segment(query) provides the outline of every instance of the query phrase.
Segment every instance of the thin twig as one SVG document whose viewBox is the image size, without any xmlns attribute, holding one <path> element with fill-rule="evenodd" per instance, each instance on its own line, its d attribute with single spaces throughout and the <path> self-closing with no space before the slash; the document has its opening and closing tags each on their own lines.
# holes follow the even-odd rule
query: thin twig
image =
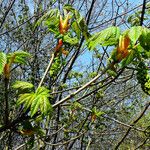
<svg viewBox="0 0 150 150">
<path fill-rule="evenodd" d="M 38 88 L 41 87 L 42 84 L 51 66 L 53 62 L 54 58 L 54 54 L 52 54 L 52 56 L 48 65 L 45 72 L 44 73 L 44 74 L 38 86 Z"/>
<path fill-rule="evenodd" d="M 86 148 L 86 150 L 89 150 L 90 145 L 92 141 L 93 140 L 89 139 L 88 144 Z"/>
<path fill-rule="evenodd" d="M 84 132 L 75 137 L 74 137 L 69 140 L 62 143 L 58 143 L 54 144 L 43 141 L 45 143 L 48 145 L 55 146 L 65 145 L 71 142 L 71 141 L 75 141 L 73 140 L 77 139 L 86 133 L 86 131 L 84 131 Z"/>
<path fill-rule="evenodd" d="M 5 21 L 8 14 L 12 7 L 15 2 L 15 0 L 13 0 L 10 4 L 7 10 L 8 11 L 6 11 L 1 24 L 0 27 L 1 29 Z"/>
<path fill-rule="evenodd" d="M 83 90 L 94 82 L 100 77 L 104 74 L 105 74 L 107 70 L 108 70 L 110 66 L 109 66 L 104 70 L 103 71 L 101 74 L 99 74 L 96 76 L 91 80 L 77 90 L 66 97 L 59 101 L 53 105 L 51 106 L 54 108 L 65 102 L 69 99 L 71 98 Z"/>
</svg>

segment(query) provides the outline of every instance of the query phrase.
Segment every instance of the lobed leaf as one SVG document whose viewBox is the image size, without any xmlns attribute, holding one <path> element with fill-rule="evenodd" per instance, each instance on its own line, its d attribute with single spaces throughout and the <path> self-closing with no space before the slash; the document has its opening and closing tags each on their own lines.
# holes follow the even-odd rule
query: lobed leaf
<svg viewBox="0 0 150 150">
<path fill-rule="evenodd" d="M 40 110 L 41 110 L 41 114 L 47 115 L 46 114 L 51 111 L 52 111 L 52 107 L 49 101 L 49 96 L 50 98 L 49 91 L 48 89 L 44 87 L 41 87 L 37 89 L 35 93 L 29 93 L 21 94 L 17 102 L 17 105 L 20 105 L 24 103 L 24 110 L 28 110 L 26 109 L 30 108 L 31 117 L 32 117 Z M 16 87 L 19 88 L 17 87 L 21 88 L 20 87 L 22 88 L 23 83 L 19 83 L 20 85 L 17 84 Z M 27 82 L 27 86 L 28 88 L 28 83 Z M 32 86 L 30 85 L 29 85 L 30 88 Z"/>
<path fill-rule="evenodd" d="M 71 45 L 77 45 L 79 41 L 77 37 L 71 37 L 67 34 L 68 35 L 65 35 L 63 39 L 64 41 L 65 42 Z"/>
<path fill-rule="evenodd" d="M 13 88 L 18 89 L 18 88 L 23 89 L 29 89 L 33 88 L 33 84 L 29 83 L 30 82 L 21 81 L 17 81 L 13 84 Z"/>
<path fill-rule="evenodd" d="M 120 34 L 120 29 L 117 27 L 110 27 L 106 29 L 101 31 L 101 32 L 95 34 L 90 38 L 89 39 L 88 45 L 89 49 L 93 50 L 96 46 L 100 45 L 105 46 L 110 46 L 115 45 L 119 42 L 118 41 Z"/>
<path fill-rule="evenodd" d="M 20 63 L 20 64 L 26 64 L 26 58 L 32 56 L 28 52 L 25 52 L 25 51 L 17 51 L 13 53 L 9 53 L 7 57 L 8 58 L 9 63 L 12 60 L 13 56 L 14 58 L 12 63 Z M 15 57 L 14 56 L 15 56 Z"/>
<path fill-rule="evenodd" d="M 138 40 L 142 33 L 143 27 L 139 26 L 135 26 L 133 27 L 129 30 L 128 35 L 133 45 L 136 44 L 137 40 Z"/>
<path fill-rule="evenodd" d="M 143 28 L 142 33 L 139 39 L 140 44 L 146 51 L 150 51 L 150 30 L 147 28 Z"/>
<path fill-rule="evenodd" d="M 35 93 L 27 93 L 19 95 L 19 99 L 17 101 L 17 106 L 19 106 L 21 104 L 29 102 L 31 103 L 32 98 L 33 100 L 34 94 Z"/>
</svg>

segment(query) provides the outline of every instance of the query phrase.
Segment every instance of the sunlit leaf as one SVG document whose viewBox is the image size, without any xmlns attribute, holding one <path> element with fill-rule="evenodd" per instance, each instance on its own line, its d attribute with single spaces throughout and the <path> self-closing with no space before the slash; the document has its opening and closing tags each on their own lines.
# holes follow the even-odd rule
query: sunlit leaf
<svg viewBox="0 0 150 150">
<path fill-rule="evenodd" d="M 47 88 L 43 87 L 39 87 L 34 94 L 32 91 L 32 93 L 28 93 L 22 94 L 20 95 L 18 100 L 17 103 L 18 106 L 22 104 L 24 104 L 24 108 L 25 112 L 29 107 L 30 109 L 31 117 L 33 117 L 40 109 L 41 113 L 42 114 L 47 115 L 48 113 L 52 111 L 52 107 L 49 101 L 49 96 L 50 98 L 49 91 Z M 28 86 L 31 87 L 31 85 Z"/>
<path fill-rule="evenodd" d="M 132 50 L 126 58 L 122 60 L 121 65 L 122 68 L 128 65 L 132 62 L 135 57 L 135 52 Z"/>
<path fill-rule="evenodd" d="M 149 43 L 150 39 L 150 30 L 147 28 L 143 28 L 141 36 L 139 39 L 140 44 L 145 50 L 150 51 L 150 41 Z"/>
<path fill-rule="evenodd" d="M 27 101 L 29 102 L 30 101 L 31 102 L 32 97 L 33 99 L 34 93 L 23 93 L 25 94 L 20 94 L 19 99 L 18 98 L 17 103 L 18 107 L 21 103 L 22 104 Z"/>
<path fill-rule="evenodd" d="M 77 45 L 79 41 L 77 37 L 71 37 L 67 34 L 68 35 L 65 35 L 63 40 L 65 40 L 63 41 L 71 45 Z"/>
<path fill-rule="evenodd" d="M 141 35 L 142 33 L 143 28 L 140 26 L 135 26 L 133 27 L 129 30 L 128 35 L 133 45 L 135 44 Z"/>
<path fill-rule="evenodd" d="M 28 82 L 22 81 L 17 81 L 13 84 L 13 88 L 18 89 L 16 88 L 24 89 L 28 89 L 33 88 L 33 84 L 32 84 Z"/>
<path fill-rule="evenodd" d="M 110 27 L 106 29 L 101 31 L 101 32 L 95 34 L 90 38 L 88 44 L 87 42 L 89 49 L 93 50 L 96 46 L 100 45 L 105 46 L 110 46 L 115 45 L 119 42 L 118 41 L 120 34 L 120 29 L 117 27 Z"/>
<path fill-rule="evenodd" d="M 80 39 L 81 33 L 78 23 L 75 21 L 72 23 L 72 28 L 73 30 L 76 34 L 78 39 Z"/>
<path fill-rule="evenodd" d="M 31 56 L 28 52 L 22 51 L 17 51 L 13 53 L 9 53 L 7 56 L 8 61 L 12 63 L 17 63 L 24 64 L 28 63 L 26 61 L 27 58 Z M 13 58 L 13 62 L 11 62 L 12 60 Z"/>
</svg>

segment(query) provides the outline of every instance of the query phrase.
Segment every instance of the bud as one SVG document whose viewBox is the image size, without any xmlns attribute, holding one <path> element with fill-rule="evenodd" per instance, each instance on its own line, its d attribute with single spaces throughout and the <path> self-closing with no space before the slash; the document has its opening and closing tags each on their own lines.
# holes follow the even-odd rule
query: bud
<svg viewBox="0 0 150 150">
<path fill-rule="evenodd" d="M 69 51 L 68 51 L 63 48 L 61 48 L 62 55 L 63 53 L 66 57 L 69 53 Z"/>
<path fill-rule="evenodd" d="M 9 79 L 10 75 L 10 65 L 9 64 L 5 64 L 4 71 L 4 75 L 6 79 Z"/>
<path fill-rule="evenodd" d="M 128 48 L 130 44 L 130 40 L 128 36 L 123 37 L 121 36 L 119 40 L 119 46 L 117 48 L 117 59 L 119 62 L 123 59 L 127 57 L 129 54 Z"/>
<path fill-rule="evenodd" d="M 68 13 L 65 19 L 66 20 L 63 20 L 61 15 L 60 15 L 59 28 L 59 32 L 62 34 L 66 33 L 68 30 L 70 25 L 69 24 L 69 16 Z"/>
<path fill-rule="evenodd" d="M 61 38 L 60 40 L 59 38 L 57 46 L 55 47 L 55 51 L 59 51 L 62 46 L 63 46 L 63 42 Z"/>
</svg>

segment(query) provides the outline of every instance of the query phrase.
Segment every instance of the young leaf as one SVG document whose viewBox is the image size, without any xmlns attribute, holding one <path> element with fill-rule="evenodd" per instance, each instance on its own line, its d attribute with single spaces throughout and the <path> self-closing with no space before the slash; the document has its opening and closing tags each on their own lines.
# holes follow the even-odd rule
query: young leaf
<svg viewBox="0 0 150 150">
<path fill-rule="evenodd" d="M 73 30 L 76 34 L 78 39 L 80 39 L 81 33 L 78 23 L 75 21 L 72 23 L 72 28 Z"/>
<path fill-rule="evenodd" d="M 141 35 L 142 33 L 143 28 L 140 26 L 135 26 L 133 27 L 129 30 L 128 35 L 133 45 L 134 45 Z"/>
<path fill-rule="evenodd" d="M 22 105 L 20 104 L 26 103 L 26 104 L 30 102 L 31 104 L 34 96 L 34 93 L 26 93 L 24 94 L 19 95 L 19 99 L 17 101 L 17 106 Z"/>
<path fill-rule="evenodd" d="M 107 69 L 107 73 L 111 76 L 116 77 L 117 75 L 118 74 L 114 71 L 109 69 L 108 71 Z"/>
<path fill-rule="evenodd" d="M 52 107 L 49 101 L 49 96 L 50 98 L 49 91 L 48 89 L 44 87 L 41 87 L 37 89 L 35 93 L 29 93 L 21 94 L 17 102 L 17 104 L 18 106 L 24 103 L 24 110 L 27 110 L 29 107 L 31 112 L 31 117 L 33 117 L 39 110 L 40 109 L 42 114 L 46 115 L 48 112 L 52 111 Z M 17 88 L 20 87 L 22 88 L 23 83 L 20 83 L 20 85 L 17 84 Z M 30 85 L 27 83 L 26 82 L 27 86 L 32 87 L 32 85 Z"/>
<path fill-rule="evenodd" d="M 49 97 L 49 90 L 48 89 L 44 87 L 41 87 L 36 90 L 36 95 L 47 95 L 45 96 Z"/>
<path fill-rule="evenodd" d="M 30 54 L 30 53 L 23 51 L 17 51 L 13 53 L 16 55 L 16 56 L 24 58 L 32 56 Z"/>
<path fill-rule="evenodd" d="M 65 42 L 71 45 L 77 45 L 79 41 L 77 38 L 78 37 L 69 37 L 68 33 L 67 35 L 65 35 L 63 39 L 64 41 Z"/>
<path fill-rule="evenodd" d="M 40 107 L 40 109 L 42 114 L 46 115 L 48 112 L 52 110 L 52 107 L 49 101 L 48 97 L 50 96 L 49 94 L 49 90 L 44 87 L 39 87 L 41 88 L 38 88 L 36 92 L 35 91 L 36 97 L 33 101 L 31 105 L 31 117 L 37 112 Z"/>
<path fill-rule="evenodd" d="M 1 52 L 0 53 L 0 74 L 2 74 L 4 67 L 7 61 L 7 58 L 5 53 Z"/>
<path fill-rule="evenodd" d="M 26 58 L 31 56 L 28 52 L 25 52 L 25 51 L 17 51 L 13 53 L 9 53 L 7 57 L 8 58 L 8 62 L 10 62 L 12 60 L 13 56 L 14 58 L 12 63 L 20 63 L 20 64 L 26 64 Z M 14 56 L 15 56 L 15 57 Z"/>
<path fill-rule="evenodd" d="M 48 26 L 49 31 L 55 33 L 55 34 L 59 34 L 58 29 L 59 20 L 60 19 L 56 18 L 56 16 L 54 16 L 52 17 L 47 19 L 44 23 L 47 27 Z"/>
<path fill-rule="evenodd" d="M 109 46 L 116 45 L 118 41 L 120 34 L 120 29 L 117 27 L 110 27 L 106 29 L 101 31 L 101 32 L 95 34 L 90 38 L 89 39 L 88 46 L 92 51 L 97 45 L 101 44 L 99 45 L 105 46 Z"/>
<path fill-rule="evenodd" d="M 18 89 L 18 88 L 23 89 L 29 89 L 33 88 L 33 84 L 29 83 L 30 82 L 21 81 L 17 81 L 13 84 L 13 88 Z"/>
<path fill-rule="evenodd" d="M 41 97 L 40 109 L 42 113 L 42 114 L 46 115 L 50 112 L 52 111 L 52 105 L 50 103 L 48 98 L 43 96 L 44 97 Z"/>
<path fill-rule="evenodd" d="M 132 49 L 130 53 L 125 59 L 122 60 L 121 65 L 122 68 L 128 65 L 132 62 L 135 57 L 135 53 Z"/>
<path fill-rule="evenodd" d="M 71 11 L 73 14 L 75 11 L 75 10 L 71 5 L 67 4 L 66 3 L 63 7 L 63 9 L 68 10 L 66 11 Z"/>
<path fill-rule="evenodd" d="M 147 28 L 143 28 L 143 30 L 140 38 L 139 39 L 140 45 L 147 51 L 149 51 L 150 49 L 150 41 L 149 43 L 150 39 L 150 30 Z"/>
<path fill-rule="evenodd" d="M 43 99 L 41 97 L 39 98 L 36 97 L 32 102 L 31 107 L 30 111 L 31 109 L 31 117 L 33 117 L 33 116 L 38 110 L 41 102 L 39 102 Z"/>
</svg>

